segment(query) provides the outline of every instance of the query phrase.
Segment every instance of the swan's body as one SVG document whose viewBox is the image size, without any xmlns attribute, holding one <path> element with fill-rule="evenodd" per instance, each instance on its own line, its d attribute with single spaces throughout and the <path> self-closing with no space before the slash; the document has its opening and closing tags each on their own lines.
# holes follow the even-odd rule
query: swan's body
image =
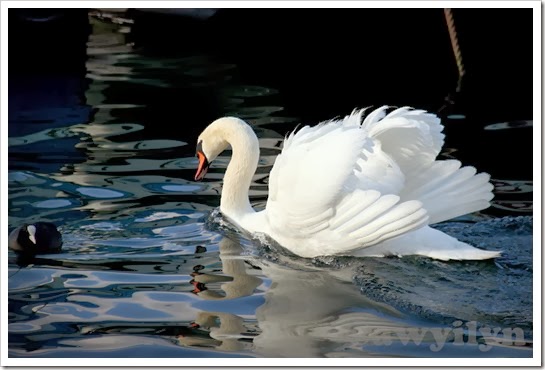
<svg viewBox="0 0 545 370">
<path fill-rule="evenodd" d="M 231 117 L 220 118 L 209 125 L 199 137 L 197 151 L 200 162 L 195 180 L 203 179 L 210 162 L 231 144 L 233 154 L 225 174 L 220 207 L 222 214 L 238 227 L 252 233 L 264 233 L 295 254 L 305 257 L 324 255 L 343 255 L 374 256 L 419 254 L 443 260 L 456 259 L 485 259 L 499 256 L 499 252 L 479 250 L 428 226 L 428 225 L 487 208 L 493 195 L 488 173 L 477 174 L 474 167 L 464 167 L 456 160 L 436 160 L 444 141 L 443 126 L 435 115 L 419 110 L 400 108 L 387 114 L 385 106 L 372 112 L 362 121 L 363 110 L 356 111 L 343 119 L 324 122 L 314 127 L 306 126 L 286 137 L 281 154 L 277 157 L 269 177 L 269 195 L 266 208 L 256 213 L 249 202 L 248 191 L 259 160 L 259 142 L 251 127 L 240 119 Z"/>
</svg>

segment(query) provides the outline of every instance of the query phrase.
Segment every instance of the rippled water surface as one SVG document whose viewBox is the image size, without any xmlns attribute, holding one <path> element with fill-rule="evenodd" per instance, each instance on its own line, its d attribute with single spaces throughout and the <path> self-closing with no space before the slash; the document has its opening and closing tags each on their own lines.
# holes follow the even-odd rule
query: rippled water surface
<svg viewBox="0 0 545 370">
<path fill-rule="evenodd" d="M 479 247 L 506 252 L 495 261 L 447 263 L 419 257 L 368 259 L 329 257 L 299 259 L 276 246 L 246 238 L 223 221 L 218 211 L 222 175 L 229 160 L 229 152 L 216 160 L 204 182 L 193 182 L 196 165 L 194 140 L 207 123 L 221 115 L 236 115 L 249 121 L 258 134 L 262 151 L 258 170 L 251 188 L 253 206 L 263 208 L 267 195 L 267 177 L 286 133 L 307 118 L 289 114 L 283 102 L 282 91 L 245 81 L 243 70 L 234 61 L 207 53 L 150 53 L 130 40 L 131 23 L 116 24 L 93 18 L 82 73 L 9 75 L 9 230 L 25 222 L 45 220 L 57 223 L 65 241 L 61 254 L 41 255 L 30 261 L 18 261 L 13 251 L 9 255 L 9 357 L 311 357 L 531 357 L 533 332 L 532 303 L 532 177 L 488 167 L 497 190 L 492 208 L 439 225 L 440 230 Z M 531 129 L 531 120 L 522 125 L 497 123 L 486 126 L 481 134 L 500 141 L 502 132 Z M 479 157 L 460 141 L 447 143 L 443 157 Z M 493 154 L 483 154 L 482 166 L 493 161 Z"/>
</svg>

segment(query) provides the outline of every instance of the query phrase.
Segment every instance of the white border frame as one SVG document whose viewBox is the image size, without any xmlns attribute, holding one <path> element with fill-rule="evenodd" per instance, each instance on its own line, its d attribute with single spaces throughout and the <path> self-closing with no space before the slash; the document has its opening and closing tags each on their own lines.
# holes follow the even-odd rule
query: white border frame
<svg viewBox="0 0 545 370">
<path fill-rule="evenodd" d="M 330 367 L 351 366 L 528 366 L 541 366 L 541 330 L 542 326 L 541 291 L 542 268 L 541 233 L 541 100 L 541 1 L 359 1 L 163 1 L 2 1 L 0 10 L 1 22 L 1 116 L 0 132 L 1 138 L 1 175 L 2 203 L 1 218 L 4 232 L 7 232 L 8 215 L 7 204 L 8 184 L 7 180 L 8 156 L 8 118 L 7 105 L 8 93 L 8 8 L 135 8 L 279 8 L 468 8 L 533 8 L 533 75 L 533 116 L 534 124 L 533 146 L 534 160 L 533 164 L 534 214 L 533 282 L 534 296 L 534 337 L 533 358 L 373 358 L 359 359 L 339 358 L 331 359 L 323 358 L 295 359 L 269 358 L 239 359 L 225 358 L 181 358 L 177 359 L 117 358 L 35 358 L 31 359 L 17 358 L 8 358 L 8 325 L 4 324 L 8 316 L 7 304 L 8 278 L 6 243 L 2 243 L 4 248 L 1 254 L 2 289 L 1 312 L 2 323 L 1 328 L 1 366 L 178 366 L 212 367 L 217 366 L 326 366 Z"/>
</svg>

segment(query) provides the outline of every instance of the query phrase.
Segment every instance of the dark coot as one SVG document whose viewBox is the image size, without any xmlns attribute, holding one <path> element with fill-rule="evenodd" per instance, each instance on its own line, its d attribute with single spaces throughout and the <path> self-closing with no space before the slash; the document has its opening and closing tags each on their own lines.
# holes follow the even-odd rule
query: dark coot
<svg viewBox="0 0 545 370">
<path fill-rule="evenodd" d="M 9 248 L 18 253 L 31 255 L 52 253 L 56 253 L 60 252 L 63 243 L 61 234 L 53 223 L 47 222 L 38 222 L 31 224 L 23 224 L 12 231 L 9 236 Z"/>
</svg>

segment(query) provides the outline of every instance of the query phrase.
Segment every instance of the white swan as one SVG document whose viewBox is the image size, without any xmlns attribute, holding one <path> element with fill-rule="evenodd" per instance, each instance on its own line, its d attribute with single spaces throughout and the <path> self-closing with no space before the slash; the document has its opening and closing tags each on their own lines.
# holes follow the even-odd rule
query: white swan
<svg viewBox="0 0 545 370">
<path fill-rule="evenodd" d="M 458 160 L 435 160 L 444 142 L 443 128 L 437 115 L 407 107 L 399 108 L 387 114 L 387 107 L 382 107 L 370 113 L 362 122 L 363 110 L 357 110 L 343 119 L 323 122 L 313 127 L 305 126 L 285 139 L 281 154 L 277 157 L 269 178 L 269 195 L 265 210 L 255 212 L 249 201 L 248 191 L 259 160 L 259 142 L 252 128 L 241 119 L 230 117 L 221 118 L 211 123 L 199 136 L 197 146 L 198 168 L 194 180 L 199 181 L 204 177 L 211 162 L 230 145 L 232 149 L 232 157 L 225 173 L 220 206 L 221 213 L 238 227 L 252 233 L 264 233 L 292 252 L 303 257 L 330 255 L 379 256 L 417 254 L 443 260 L 487 259 L 500 256 L 500 252 L 480 250 L 427 225 L 487 208 L 493 195 L 488 173 L 477 174 L 474 167 L 462 167 Z"/>
</svg>

